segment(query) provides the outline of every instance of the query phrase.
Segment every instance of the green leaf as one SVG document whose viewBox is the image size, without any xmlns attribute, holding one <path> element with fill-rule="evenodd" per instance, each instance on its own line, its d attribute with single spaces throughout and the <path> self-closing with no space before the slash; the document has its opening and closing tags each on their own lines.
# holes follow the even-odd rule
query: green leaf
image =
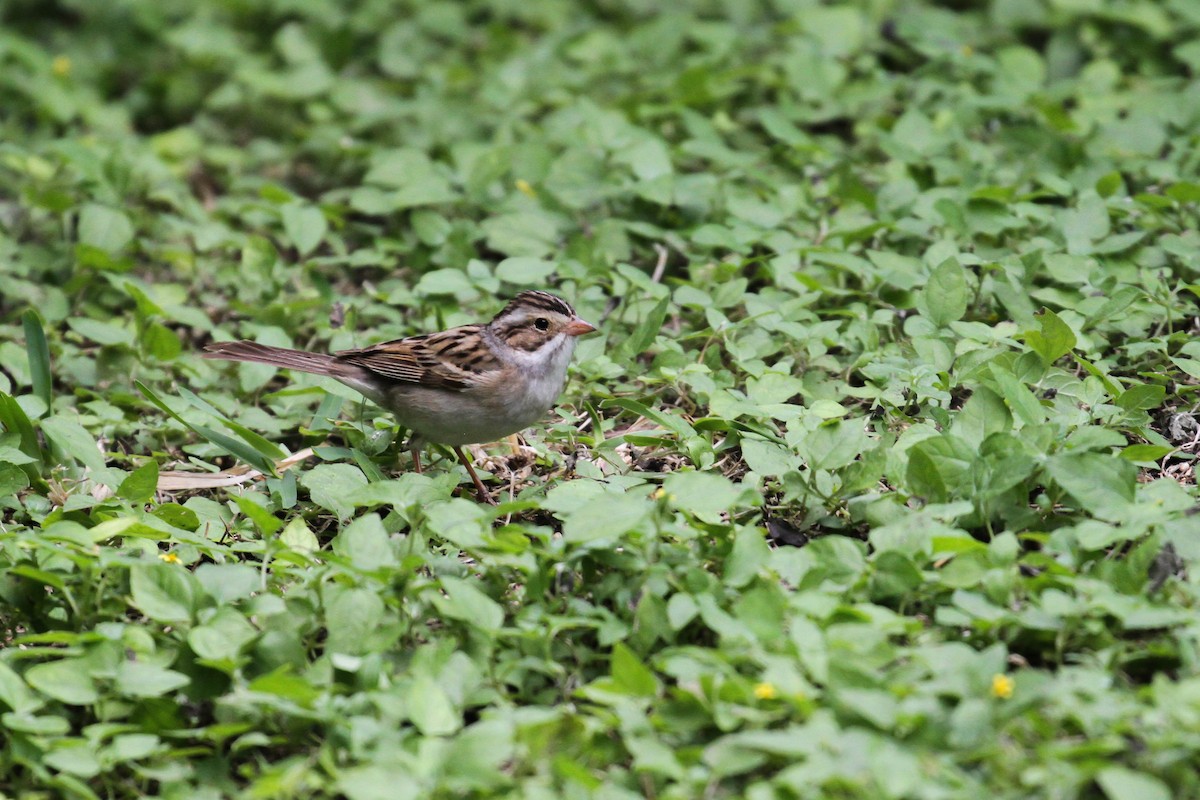
<svg viewBox="0 0 1200 800">
<path fill-rule="evenodd" d="M 639 497 L 605 494 L 586 502 L 566 516 L 563 527 L 563 542 L 572 545 L 580 545 L 598 542 L 615 542 L 629 532 L 640 528 L 647 519 L 651 507 L 647 501 Z"/>
<path fill-rule="evenodd" d="M 91 677 L 85 661 L 79 658 L 63 658 L 30 667 L 24 674 L 24 679 L 33 689 L 46 696 L 69 705 L 89 705 L 98 701 L 99 695 Z"/>
<path fill-rule="evenodd" d="M 653 671 L 646 667 L 628 647 L 622 643 L 618 643 L 613 646 L 610 667 L 613 684 L 618 690 L 631 695 L 643 697 L 656 697 L 659 691 L 659 682 Z"/>
<path fill-rule="evenodd" d="M 503 260 L 497 265 L 495 273 L 500 280 L 520 286 L 535 286 L 543 284 L 555 271 L 558 266 L 552 261 L 527 257 L 511 257 Z"/>
<path fill-rule="evenodd" d="M 326 610 L 326 622 L 329 632 L 325 645 L 328 652 L 357 655 L 369 652 L 373 643 L 370 637 L 383 620 L 385 610 L 384 603 L 374 591 L 363 589 L 349 589 L 335 595 Z"/>
<path fill-rule="evenodd" d="M 99 450 L 95 439 L 76 421 L 64 416 L 54 416 L 41 421 L 40 426 L 42 431 L 63 456 L 78 461 L 97 474 L 107 474 L 106 460 Z"/>
<path fill-rule="evenodd" d="M 448 598 L 439 604 L 443 613 L 450 617 L 461 620 L 491 634 L 501 629 L 504 619 L 504 609 L 494 600 L 485 594 L 472 582 L 457 578 L 443 577 L 440 583 Z"/>
<path fill-rule="evenodd" d="M 1127 411 L 1148 411 L 1161 407 L 1167 393 L 1165 387 L 1152 384 L 1136 384 L 1127 389 L 1118 396 L 1115 401 L 1118 406 Z"/>
<path fill-rule="evenodd" d="M 233 438 L 203 426 L 191 424 L 171 408 L 151 390 L 139 381 L 135 381 L 135 385 L 142 394 L 162 411 L 198 435 L 244 461 L 266 475 L 276 476 L 274 464 L 270 459 L 265 457 L 255 448 Z"/>
<path fill-rule="evenodd" d="M 386 531 L 378 514 L 370 513 L 357 518 L 343 529 L 333 541 L 333 551 L 348 559 L 351 565 L 356 569 L 369 572 L 394 566 L 397 560 Z M 341 471 L 322 473 L 330 480 L 336 482 Z M 357 470 L 347 465 L 323 465 L 330 467 L 346 467 Z M 314 477 L 314 482 L 320 479 Z"/>
<path fill-rule="evenodd" d="M 42 453 L 38 440 L 37 434 L 30 420 L 22 408 L 13 397 L 5 393 L 0 392 L 0 424 L 7 431 L 19 434 L 21 451 L 36 462 L 40 463 L 42 459 Z"/>
<path fill-rule="evenodd" d="M 262 571 L 246 563 L 228 563 L 222 564 L 206 563 L 198 566 L 193 573 L 196 582 L 205 593 L 219 604 L 231 604 L 249 597 L 264 589 L 264 581 Z"/>
<path fill-rule="evenodd" d="M 125 213 L 112 208 L 94 203 L 88 203 L 81 208 L 79 216 L 78 232 L 80 243 L 97 248 L 111 254 L 121 251 L 132 241 L 134 233 L 133 226 Z"/>
<path fill-rule="evenodd" d="M 832 470 L 845 467 L 854 462 L 864 450 L 872 445 L 872 440 L 865 430 L 860 420 L 836 420 L 821 425 L 814 431 L 806 435 L 801 444 L 801 451 L 810 466 L 817 469 Z"/>
<path fill-rule="evenodd" d="M 1025 340 L 1042 358 L 1046 364 L 1052 364 L 1075 347 L 1077 342 L 1075 335 L 1069 326 L 1051 310 L 1044 308 L 1038 316 L 1040 329 L 1036 331 L 1026 331 L 1024 335 Z"/>
<path fill-rule="evenodd" d="M 259 637 L 259 633 L 246 618 L 229 606 L 220 609 L 202 625 L 192 628 L 187 634 L 188 644 L 199 658 L 212 662 L 224 662 L 229 664 L 231 668 L 249 644 Z"/>
<path fill-rule="evenodd" d="M 922 294 L 930 321 L 940 328 L 962 318 L 966 311 L 969 297 L 965 271 L 956 259 L 951 258 L 943 261 L 933 270 L 923 290 Z"/>
<path fill-rule="evenodd" d="M 1093 453 L 1068 453 L 1054 456 L 1045 463 L 1048 474 L 1076 500 L 1082 510 L 1102 519 L 1118 520 L 1133 498 L 1138 469 L 1129 461 L 1118 457 Z"/>
<path fill-rule="evenodd" d="M 318 207 L 300 203 L 289 203 L 279 209 L 285 233 L 302 257 L 312 253 L 325 237 L 328 225 L 324 215 Z"/>
<path fill-rule="evenodd" d="M 1123 448 L 1120 453 L 1121 457 L 1134 462 L 1155 462 L 1175 451 L 1175 448 L 1163 445 L 1138 444 Z"/>
<path fill-rule="evenodd" d="M 21 316 L 25 337 L 34 394 L 41 398 L 46 407 L 51 407 L 52 403 L 51 389 L 52 385 L 50 357 L 49 349 L 41 318 L 35 310 L 28 310 Z"/>
<path fill-rule="evenodd" d="M 299 479 L 300 485 L 308 489 L 313 501 L 320 506 L 327 509 L 343 519 L 348 519 L 353 512 L 353 505 L 350 499 L 359 489 L 367 484 L 367 479 L 359 468 L 350 464 L 320 464 L 305 472 Z"/>
<path fill-rule="evenodd" d="M 621 343 L 616 356 L 617 360 L 636 357 L 646 350 L 660 333 L 670 305 L 670 297 L 663 297 L 638 324 L 630 336 Z"/>
<path fill-rule="evenodd" d="M 670 503 L 675 507 L 694 514 L 703 519 L 713 522 L 721 521 L 722 515 L 734 512 L 742 496 L 742 489 L 720 474 L 708 472 L 692 471 L 681 471 L 667 475 L 662 487 Z"/>
<path fill-rule="evenodd" d="M 139 698 L 154 697 L 170 693 L 189 684 L 190 680 L 186 675 L 155 664 L 137 661 L 124 660 L 117 666 L 115 677 L 115 687 L 118 692 L 126 696 Z"/>
<path fill-rule="evenodd" d="M 0 464 L 0 497 L 14 497 L 21 491 L 30 486 L 30 481 L 26 472 L 19 466 L 8 463 Z"/>
<path fill-rule="evenodd" d="M 1100 770 L 1096 777 L 1097 782 L 1109 800 L 1128 800 L 1133 797 L 1139 800 L 1170 800 L 1174 796 L 1169 786 L 1160 779 L 1149 774 L 1137 771 L 1118 765 L 1111 765 Z"/>
<path fill-rule="evenodd" d="M 724 579 L 726 584 L 735 587 L 743 587 L 750 583 L 767 564 L 770 557 L 770 551 L 761 528 L 745 527 L 737 531 L 725 568 Z"/>
<path fill-rule="evenodd" d="M 408 715 L 415 727 L 425 736 L 443 736 L 452 734 L 462 726 L 462 716 L 454 707 L 443 687 L 426 675 L 420 675 L 412 682 L 407 693 Z"/>
<path fill-rule="evenodd" d="M 116 492 L 118 496 L 136 504 L 142 504 L 150 502 L 156 495 L 159 471 L 157 462 L 149 461 L 128 475 L 120 484 Z"/>
<path fill-rule="evenodd" d="M 145 326 L 141 337 L 141 341 L 146 353 L 161 361 L 174 361 L 182 352 L 182 343 L 177 334 L 169 328 L 158 322 L 151 322 Z"/>
<path fill-rule="evenodd" d="M 3 662 L 0 662 L 0 702 L 13 711 L 19 714 L 30 714 L 37 711 L 46 704 L 32 692 L 20 675 Z"/>
<path fill-rule="evenodd" d="M 314 552 L 320 549 L 319 541 L 300 515 L 290 520 L 284 528 L 279 538 L 281 544 L 294 551 L 306 553 Z"/>
<path fill-rule="evenodd" d="M 190 621 L 197 604 L 197 587 L 191 575 L 182 566 L 163 564 L 147 564 L 132 567 L 130 571 L 130 589 L 134 606 L 147 616 L 159 622 L 178 623 Z"/>
<path fill-rule="evenodd" d="M 217 418 L 227 428 L 235 433 L 266 458 L 273 461 L 285 459 L 287 455 L 279 446 L 246 427 L 220 413 L 217 409 L 190 390 L 185 387 L 179 387 L 180 395 L 193 406 Z"/>
</svg>

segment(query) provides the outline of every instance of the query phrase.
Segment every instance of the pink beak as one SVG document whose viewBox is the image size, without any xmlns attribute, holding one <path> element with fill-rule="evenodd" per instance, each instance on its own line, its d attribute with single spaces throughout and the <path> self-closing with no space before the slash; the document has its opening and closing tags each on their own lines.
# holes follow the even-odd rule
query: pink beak
<svg viewBox="0 0 1200 800">
<path fill-rule="evenodd" d="M 596 331 L 595 326 L 575 316 L 564 329 L 565 333 L 570 336 L 578 336 L 587 334 Z"/>
</svg>

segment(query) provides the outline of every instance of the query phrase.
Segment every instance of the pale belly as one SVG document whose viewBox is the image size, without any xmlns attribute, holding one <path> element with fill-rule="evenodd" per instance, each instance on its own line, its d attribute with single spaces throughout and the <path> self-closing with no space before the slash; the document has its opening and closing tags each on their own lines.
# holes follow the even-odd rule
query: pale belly
<svg viewBox="0 0 1200 800">
<path fill-rule="evenodd" d="M 395 415 L 397 421 L 417 434 L 422 441 L 454 446 L 492 442 L 527 428 L 543 417 L 558 397 L 565 381 L 559 379 L 540 385 L 528 386 L 525 391 L 517 393 L 502 388 L 485 391 L 478 389 L 454 392 L 409 385 L 395 385 L 385 395 L 365 390 L 363 386 L 347 381 L 343 381 Z"/>
</svg>

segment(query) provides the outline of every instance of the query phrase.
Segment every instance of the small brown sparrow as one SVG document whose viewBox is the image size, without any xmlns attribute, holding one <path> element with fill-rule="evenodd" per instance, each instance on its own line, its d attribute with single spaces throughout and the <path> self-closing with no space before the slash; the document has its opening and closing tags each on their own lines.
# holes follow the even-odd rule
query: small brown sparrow
<svg viewBox="0 0 1200 800">
<path fill-rule="evenodd" d="M 328 355 L 265 345 L 247 341 L 212 343 L 205 348 L 204 358 L 262 363 L 330 377 L 358 391 L 396 416 L 398 421 L 413 432 L 409 444 L 417 473 L 421 473 L 420 448 L 427 443 L 450 445 L 471 476 L 481 501 L 494 503 L 462 449 L 463 444 L 490 442 L 521 430 L 538 420 L 554 403 L 565 385 L 567 367 L 578 337 L 597 329 L 577 316 L 567 301 L 543 291 L 522 291 L 488 323 L 462 326 L 436 333 L 419 335 Z"/>
</svg>

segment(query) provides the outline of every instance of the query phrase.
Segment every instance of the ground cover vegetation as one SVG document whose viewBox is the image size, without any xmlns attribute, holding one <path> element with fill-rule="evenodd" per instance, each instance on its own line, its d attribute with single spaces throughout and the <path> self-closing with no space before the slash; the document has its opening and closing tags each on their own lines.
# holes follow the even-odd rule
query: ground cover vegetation
<svg viewBox="0 0 1200 800">
<path fill-rule="evenodd" d="M 1200 567 L 1196 487 L 1200 161 L 1200 5 L 1191 0 L 996 0 L 992 2 L 753 0 L 468 0 L 461 2 L 290 0 L 8 0 L 0 10 L 0 788 L 17 797 L 674 798 L 1159 798 L 1200 796 Z M 393 419 L 330 380 L 199 359 L 204 342 L 232 336 L 329 351 L 486 319 L 521 288 L 553 289 L 603 329 L 580 344 L 568 389 L 542 428 L 474 452 L 501 505 L 476 504 L 464 471 L 446 451 L 416 476 Z M 226 486 L 250 468 L 266 477 Z"/>
</svg>

